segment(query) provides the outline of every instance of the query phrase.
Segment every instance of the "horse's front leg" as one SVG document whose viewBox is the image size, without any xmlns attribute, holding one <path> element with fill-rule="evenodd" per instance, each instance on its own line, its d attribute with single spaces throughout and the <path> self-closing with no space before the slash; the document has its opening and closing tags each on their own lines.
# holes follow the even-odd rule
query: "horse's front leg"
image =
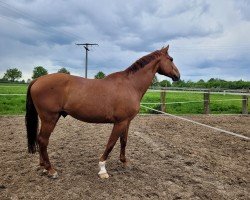
<svg viewBox="0 0 250 200">
<path fill-rule="evenodd" d="M 100 170 L 98 174 L 100 178 L 108 178 L 109 176 L 107 172 L 105 164 L 109 154 L 111 152 L 119 137 L 125 133 L 127 128 L 128 122 L 129 121 L 121 121 L 123 122 L 115 123 L 112 132 L 110 136 L 105 150 L 99 161 L 99 164 Z"/>
</svg>

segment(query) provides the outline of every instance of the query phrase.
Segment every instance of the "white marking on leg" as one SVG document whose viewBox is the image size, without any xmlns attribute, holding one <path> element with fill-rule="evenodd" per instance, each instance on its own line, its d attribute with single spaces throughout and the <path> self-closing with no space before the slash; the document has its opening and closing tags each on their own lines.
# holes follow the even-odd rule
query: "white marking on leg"
<svg viewBox="0 0 250 200">
<path fill-rule="evenodd" d="M 50 178 L 55 179 L 59 177 L 58 172 L 54 170 L 52 171 L 54 172 L 51 172 L 45 169 L 43 169 L 42 173 L 45 174 Z"/>
<path fill-rule="evenodd" d="M 53 179 L 57 179 L 59 177 L 57 172 L 56 171 L 52 174 L 49 173 L 48 176 Z"/>
<path fill-rule="evenodd" d="M 105 167 L 105 165 L 106 161 L 101 162 L 100 160 L 99 165 L 100 171 L 98 173 L 99 177 L 103 179 L 105 178 L 109 178 L 109 176 Z"/>
</svg>

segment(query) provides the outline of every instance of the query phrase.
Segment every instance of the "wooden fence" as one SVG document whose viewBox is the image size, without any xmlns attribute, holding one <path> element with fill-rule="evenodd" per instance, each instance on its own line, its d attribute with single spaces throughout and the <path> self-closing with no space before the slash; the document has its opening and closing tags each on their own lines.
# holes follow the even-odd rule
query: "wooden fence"
<svg viewBox="0 0 250 200">
<path fill-rule="evenodd" d="M 204 98 L 204 102 L 203 107 L 204 114 L 210 114 L 210 97 L 211 93 L 209 92 L 204 92 L 203 94 Z M 247 115 L 248 113 L 248 101 L 249 95 L 241 95 L 242 97 L 242 114 Z M 166 92 L 168 91 L 162 91 L 161 89 L 160 93 L 161 105 L 161 111 L 166 112 Z"/>
</svg>

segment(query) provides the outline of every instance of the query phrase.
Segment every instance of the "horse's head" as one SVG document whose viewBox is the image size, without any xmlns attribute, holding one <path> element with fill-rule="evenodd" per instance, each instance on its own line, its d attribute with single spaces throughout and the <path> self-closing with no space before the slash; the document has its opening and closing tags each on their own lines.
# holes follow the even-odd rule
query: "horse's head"
<svg viewBox="0 0 250 200">
<path fill-rule="evenodd" d="M 177 68 L 173 62 L 173 58 L 169 56 L 168 52 L 169 46 L 169 45 L 166 47 L 161 49 L 162 56 L 160 58 L 158 70 L 157 72 L 162 75 L 168 76 L 168 77 L 172 78 L 173 81 L 177 81 L 180 80 L 180 74 Z"/>
</svg>

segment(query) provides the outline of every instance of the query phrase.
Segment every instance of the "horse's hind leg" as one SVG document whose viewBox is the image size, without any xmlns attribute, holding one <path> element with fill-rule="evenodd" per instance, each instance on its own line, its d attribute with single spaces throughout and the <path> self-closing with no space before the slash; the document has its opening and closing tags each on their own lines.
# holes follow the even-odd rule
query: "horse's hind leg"
<svg viewBox="0 0 250 200">
<path fill-rule="evenodd" d="M 108 178 L 109 176 L 106 170 L 105 165 L 106 159 L 107 159 L 109 154 L 112 150 L 118 139 L 124 132 L 126 132 L 127 127 L 128 123 L 128 121 L 122 121 L 124 122 L 115 123 L 111 134 L 109 138 L 108 143 L 104 152 L 100 159 L 99 165 L 100 169 L 99 173 L 98 174 L 100 178 Z"/>
<path fill-rule="evenodd" d="M 130 122 L 128 122 L 127 126 L 124 132 L 121 134 L 120 139 L 121 148 L 120 151 L 120 160 L 124 165 L 125 167 L 127 164 L 127 159 L 125 155 L 126 146 L 127 142 L 128 132 Z"/>
<path fill-rule="evenodd" d="M 49 143 L 49 138 L 59 118 L 59 115 L 53 115 L 55 116 L 51 116 L 46 119 L 41 119 L 41 127 L 40 132 L 38 136 L 38 140 L 40 157 L 40 165 L 43 165 L 45 169 L 46 170 L 48 171 L 48 175 L 52 177 L 53 178 L 57 178 L 58 174 L 57 173 L 52 167 L 51 163 L 50 163 L 47 151 L 47 147 Z"/>
</svg>

